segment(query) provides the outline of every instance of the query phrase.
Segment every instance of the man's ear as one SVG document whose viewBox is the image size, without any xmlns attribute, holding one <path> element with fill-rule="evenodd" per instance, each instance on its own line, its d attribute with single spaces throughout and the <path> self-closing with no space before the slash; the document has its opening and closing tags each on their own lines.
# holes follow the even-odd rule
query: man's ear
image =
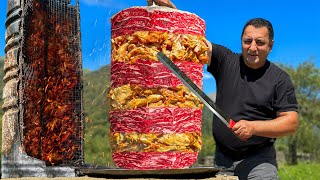
<svg viewBox="0 0 320 180">
<path fill-rule="evenodd" d="M 272 40 L 269 45 L 270 47 L 270 53 L 272 51 L 273 45 L 274 44 L 274 40 Z"/>
<path fill-rule="evenodd" d="M 209 49 L 208 48 L 207 54 L 209 59 L 207 64 L 210 65 L 211 64 L 212 50 L 212 46 L 211 42 L 206 39 L 206 43 Z"/>
</svg>

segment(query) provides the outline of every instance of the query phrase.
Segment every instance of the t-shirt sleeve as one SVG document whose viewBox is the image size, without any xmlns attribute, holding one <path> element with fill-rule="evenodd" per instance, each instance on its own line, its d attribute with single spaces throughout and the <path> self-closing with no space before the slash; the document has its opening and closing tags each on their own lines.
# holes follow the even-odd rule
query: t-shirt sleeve
<svg viewBox="0 0 320 180">
<path fill-rule="evenodd" d="M 217 78 L 218 74 L 220 74 L 220 72 L 223 66 L 227 63 L 229 63 L 228 60 L 228 55 L 233 54 L 233 52 L 227 48 L 223 46 L 212 43 L 212 52 L 211 61 L 207 68 L 207 71 L 211 73 L 212 73 L 213 76 Z"/>
<path fill-rule="evenodd" d="M 295 93 L 295 89 L 290 77 L 287 73 L 282 73 L 279 78 L 279 82 L 277 83 L 275 96 L 274 107 L 276 112 L 296 111 L 298 111 L 298 104 Z"/>
</svg>

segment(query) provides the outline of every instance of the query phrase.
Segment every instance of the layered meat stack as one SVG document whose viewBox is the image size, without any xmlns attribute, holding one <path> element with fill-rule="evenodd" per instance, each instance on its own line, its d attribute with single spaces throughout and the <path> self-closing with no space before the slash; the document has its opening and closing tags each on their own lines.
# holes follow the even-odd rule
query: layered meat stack
<svg viewBox="0 0 320 180">
<path fill-rule="evenodd" d="M 157 169 L 180 168 L 191 166 L 196 160 L 202 144 L 201 137 L 201 124 L 203 103 L 185 87 L 181 81 L 156 58 L 157 52 L 162 51 L 201 88 L 203 73 L 203 64 L 208 61 L 206 40 L 204 36 L 205 24 L 197 15 L 164 7 L 153 6 L 151 7 L 133 7 L 121 11 L 112 17 L 112 51 L 111 74 L 111 89 L 108 94 L 111 103 L 110 118 L 110 140 L 114 161 L 118 167 L 130 169 Z"/>
</svg>

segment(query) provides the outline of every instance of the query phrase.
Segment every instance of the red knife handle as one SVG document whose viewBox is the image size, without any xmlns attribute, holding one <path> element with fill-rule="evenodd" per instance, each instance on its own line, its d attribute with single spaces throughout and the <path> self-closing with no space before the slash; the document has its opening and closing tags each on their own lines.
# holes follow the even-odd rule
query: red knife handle
<svg viewBox="0 0 320 180">
<path fill-rule="evenodd" d="M 229 128 L 232 129 L 233 127 L 236 123 L 236 122 L 231 119 L 230 118 L 229 124 Z"/>
<path fill-rule="evenodd" d="M 236 123 L 236 122 L 231 119 L 230 118 L 229 124 L 229 128 L 232 129 L 233 127 Z M 243 141 L 247 141 L 249 139 L 243 139 Z"/>
</svg>

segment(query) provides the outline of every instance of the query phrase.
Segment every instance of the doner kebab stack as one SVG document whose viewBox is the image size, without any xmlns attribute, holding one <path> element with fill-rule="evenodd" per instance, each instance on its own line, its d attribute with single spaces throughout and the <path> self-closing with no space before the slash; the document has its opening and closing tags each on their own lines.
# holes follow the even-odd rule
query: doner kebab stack
<svg viewBox="0 0 320 180">
<path fill-rule="evenodd" d="M 196 162 L 198 154 L 202 146 L 201 133 L 202 114 L 203 104 L 173 73 L 157 60 L 156 55 L 160 51 L 167 55 L 198 87 L 202 89 L 203 65 L 208 62 L 207 47 L 205 36 L 205 22 L 195 14 L 165 7 L 154 6 L 134 7 L 122 10 L 111 18 L 112 30 L 111 88 L 108 95 L 112 107 L 109 112 L 110 128 L 110 139 L 113 160 L 118 167 L 128 169 L 173 169 L 189 167 Z"/>
</svg>

